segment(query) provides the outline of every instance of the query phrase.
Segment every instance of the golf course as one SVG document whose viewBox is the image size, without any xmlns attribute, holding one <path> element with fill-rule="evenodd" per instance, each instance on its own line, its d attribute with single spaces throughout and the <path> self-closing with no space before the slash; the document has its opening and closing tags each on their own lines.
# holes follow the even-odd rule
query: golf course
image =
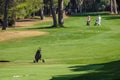
<svg viewBox="0 0 120 80">
<path fill-rule="evenodd" d="M 120 80 L 120 14 L 113 15 L 108 13 L 104 13 L 100 12 L 102 13 L 88 13 L 84 14 L 84 15 L 79 13 L 68 17 L 64 19 L 64 27 L 54 28 L 49 27 L 53 24 L 52 20 L 51 20 L 40 22 L 36 24 L 23 27 L 21 27 L 9 28 L 5 31 L 0 30 L 0 80 Z M 38 63 L 33 63 L 34 58 L 37 48 L 41 48 L 42 60 L 43 58 L 45 60 L 44 64 L 40 59 Z M 97 26 L 99 25 L 94 26 L 94 24 L 98 15 L 102 16 L 101 17 L 101 25 Z M 90 15 L 91 19 L 90 26 L 86 26 L 87 16 Z"/>
</svg>

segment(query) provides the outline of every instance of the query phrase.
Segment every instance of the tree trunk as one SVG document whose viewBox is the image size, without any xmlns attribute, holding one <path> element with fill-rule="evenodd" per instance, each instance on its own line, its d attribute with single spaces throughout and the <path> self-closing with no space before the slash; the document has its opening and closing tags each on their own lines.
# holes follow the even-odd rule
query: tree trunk
<svg viewBox="0 0 120 80">
<path fill-rule="evenodd" d="M 111 14 L 113 14 L 114 13 L 113 8 L 113 0 L 111 0 Z"/>
<path fill-rule="evenodd" d="M 117 14 L 118 14 L 117 8 L 117 4 L 116 0 L 114 0 L 114 13 Z"/>
<path fill-rule="evenodd" d="M 80 4 L 80 10 L 79 8 L 81 14 L 83 11 L 82 12 L 83 8 L 83 4 L 84 0 L 80 0 L 79 6 Z"/>
<path fill-rule="evenodd" d="M 6 30 L 6 28 L 8 25 L 8 8 L 9 0 L 5 0 L 4 13 L 3 21 L 2 30 Z"/>
<path fill-rule="evenodd" d="M 53 19 L 53 27 L 57 27 L 57 20 L 55 10 L 53 2 L 53 0 L 50 0 L 50 7 Z"/>
<path fill-rule="evenodd" d="M 87 7 L 86 0 L 84 0 L 83 5 L 84 3 L 84 12 L 88 11 L 86 9 Z"/>
<path fill-rule="evenodd" d="M 97 0 L 93 0 L 92 8 L 94 12 L 96 11 L 95 6 L 96 8 L 95 4 L 95 1 Z"/>
<path fill-rule="evenodd" d="M 117 0 L 118 9 L 118 13 L 120 13 L 120 0 Z"/>
<path fill-rule="evenodd" d="M 44 18 L 44 9 L 42 7 L 40 10 L 40 17 L 42 21 Z"/>
<path fill-rule="evenodd" d="M 117 4 L 116 0 L 111 0 L 111 13 L 114 14 L 118 14 L 117 8 Z"/>
<path fill-rule="evenodd" d="M 48 1 L 44 0 L 43 0 L 44 8 L 44 15 L 48 15 L 48 6 L 45 5 L 48 5 Z"/>
<path fill-rule="evenodd" d="M 60 27 L 63 27 L 64 22 L 63 15 L 63 11 L 64 13 L 63 8 L 63 0 L 58 0 L 58 23 Z"/>
</svg>

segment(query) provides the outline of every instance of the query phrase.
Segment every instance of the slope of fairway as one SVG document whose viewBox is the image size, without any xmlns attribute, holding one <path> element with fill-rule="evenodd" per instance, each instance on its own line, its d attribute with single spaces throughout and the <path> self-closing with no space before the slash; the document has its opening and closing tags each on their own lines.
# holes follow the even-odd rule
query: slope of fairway
<svg viewBox="0 0 120 80">
<path fill-rule="evenodd" d="M 32 62 L 33 58 L 37 48 L 40 47 L 42 48 L 42 52 L 43 56 L 49 64 L 50 63 L 74 63 L 76 64 L 81 63 L 79 64 L 94 63 L 105 62 L 113 60 L 119 60 L 120 50 L 120 44 L 119 39 L 120 41 L 119 33 L 120 35 L 120 29 L 119 25 L 120 23 L 119 19 L 114 19 L 110 18 L 113 17 L 112 15 L 106 16 L 103 15 L 102 18 L 102 25 L 100 26 L 93 26 L 96 16 L 93 16 L 92 19 L 91 26 L 89 27 L 85 25 L 86 23 L 86 15 L 85 17 L 81 16 L 77 16 L 71 17 L 65 21 L 65 28 L 59 28 L 55 29 L 45 28 L 43 27 L 49 27 L 51 24 L 47 22 L 48 23 L 39 24 L 32 27 L 19 29 L 20 28 L 14 29 L 18 31 L 20 30 L 29 31 L 39 31 L 48 32 L 49 34 L 41 36 L 32 37 L 26 38 L 12 39 L 8 41 L 0 42 L 0 59 L 3 60 L 13 61 L 16 62 L 16 61 L 23 62 Z M 117 17 L 119 17 L 119 15 L 114 16 Z M 7 59 L 6 57 L 7 55 Z"/>
<path fill-rule="evenodd" d="M 15 79 L 24 80 L 82 80 L 119 80 L 119 76 L 120 72 L 119 67 L 120 67 L 119 62 L 120 64 L 120 26 L 119 28 L 120 22 L 120 15 L 102 15 L 101 13 L 102 19 L 102 25 L 100 26 L 94 26 L 95 19 L 98 17 L 94 15 L 91 16 L 92 20 L 90 26 L 86 26 L 86 17 L 88 16 L 80 16 L 78 15 L 70 17 L 66 19 L 65 20 L 65 27 L 63 28 L 49 28 L 47 27 L 51 26 L 51 22 L 45 22 L 32 26 L 25 28 L 20 28 L 10 29 L 10 31 L 31 31 L 45 32 L 49 33 L 45 35 L 40 35 L 28 37 L 15 38 L 5 41 L 0 42 L 0 61 L 6 61 L 6 63 L 0 62 L 0 75 L 1 73 L 0 78 L 2 80 L 17 80 Z M 34 55 L 36 51 L 40 46 L 42 50 L 42 55 L 46 62 L 44 63 L 38 62 L 40 63 L 36 64 L 32 63 L 34 58 Z"/>
</svg>

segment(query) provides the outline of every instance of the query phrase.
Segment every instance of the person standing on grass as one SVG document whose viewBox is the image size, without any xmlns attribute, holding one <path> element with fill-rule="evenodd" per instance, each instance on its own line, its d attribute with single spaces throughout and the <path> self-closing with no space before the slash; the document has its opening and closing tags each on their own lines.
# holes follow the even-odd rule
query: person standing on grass
<svg viewBox="0 0 120 80">
<path fill-rule="evenodd" d="M 38 63 L 39 59 L 40 61 L 42 56 L 41 55 L 41 49 L 40 48 L 36 51 L 34 63 L 38 62 L 36 63 Z"/>
<path fill-rule="evenodd" d="M 88 15 L 87 22 L 87 26 L 90 26 L 91 17 L 89 16 Z"/>
<path fill-rule="evenodd" d="M 96 25 L 100 26 L 101 24 L 101 16 L 99 14 L 98 17 L 94 25 L 96 26 Z"/>
<path fill-rule="evenodd" d="M 33 62 L 35 63 L 39 63 L 38 62 L 40 59 L 44 64 L 45 62 L 45 61 L 42 57 L 41 52 L 41 48 L 40 48 L 36 51 L 35 55 L 34 59 L 35 58 Z"/>
<path fill-rule="evenodd" d="M 101 25 L 101 16 L 99 14 L 98 19 L 98 25 Z"/>
</svg>

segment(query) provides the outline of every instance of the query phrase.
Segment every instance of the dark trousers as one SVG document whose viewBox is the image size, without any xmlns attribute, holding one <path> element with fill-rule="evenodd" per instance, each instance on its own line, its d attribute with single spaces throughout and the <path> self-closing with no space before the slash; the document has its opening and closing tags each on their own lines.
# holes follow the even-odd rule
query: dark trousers
<svg viewBox="0 0 120 80">
<path fill-rule="evenodd" d="M 87 21 L 87 24 L 85 25 L 90 26 L 90 21 Z"/>
</svg>

